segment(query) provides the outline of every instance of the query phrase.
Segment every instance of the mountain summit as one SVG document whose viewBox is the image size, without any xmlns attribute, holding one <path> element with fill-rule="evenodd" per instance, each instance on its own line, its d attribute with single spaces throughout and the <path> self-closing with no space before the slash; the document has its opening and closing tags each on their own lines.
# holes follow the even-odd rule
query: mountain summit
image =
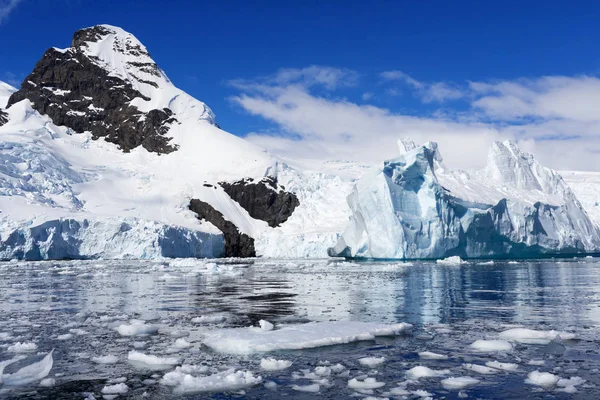
<svg viewBox="0 0 600 400">
<path fill-rule="evenodd" d="M 64 49 L 51 48 L 47 50 L 30 75 L 26 77 L 19 90 L 9 98 L 8 107 L 24 99 L 28 99 L 35 110 L 50 117 L 56 125 L 64 125 L 79 133 L 90 131 L 94 138 L 104 137 L 107 141 L 117 144 L 123 151 L 129 151 L 139 146 L 156 153 L 167 153 L 177 150 L 177 145 L 169 134 L 171 127 L 185 120 L 194 122 L 205 121 L 215 125 L 214 115 L 207 106 L 174 86 L 165 74 L 152 59 L 144 45 L 133 35 L 120 28 L 108 25 L 99 25 L 79 30 L 74 34 L 71 47 Z"/>
</svg>

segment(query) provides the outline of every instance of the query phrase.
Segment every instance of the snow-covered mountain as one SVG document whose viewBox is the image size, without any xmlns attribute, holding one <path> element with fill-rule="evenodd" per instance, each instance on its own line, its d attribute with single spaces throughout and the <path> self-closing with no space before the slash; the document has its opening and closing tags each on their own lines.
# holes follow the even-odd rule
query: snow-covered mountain
<svg viewBox="0 0 600 400">
<path fill-rule="evenodd" d="M 418 147 L 407 141 L 401 142 L 402 156 L 370 171 L 367 165 L 343 161 L 285 160 L 219 128 L 211 108 L 175 87 L 135 36 L 115 26 L 101 25 L 76 31 L 69 49 L 49 48 L 18 90 L 0 81 L 0 259 L 215 257 L 221 256 L 326 257 L 328 248 L 336 247 L 332 254 L 373 257 L 441 257 L 453 254 L 466 256 L 547 252 L 581 252 L 598 250 L 598 231 L 559 175 L 542 167 L 511 144 L 495 145 L 486 170 L 473 172 L 446 170 L 436 146 Z M 598 205 L 590 180 L 572 172 L 576 194 L 585 196 L 585 206 L 597 211 Z M 349 219 L 351 223 L 339 242 Z"/>
<path fill-rule="evenodd" d="M 26 258 L 30 259 L 91 257 L 122 258 L 245 256 L 325 256 L 327 247 L 335 242 L 348 212 L 342 200 L 351 184 L 350 180 L 319 172 L 303 172 L 256 146 L 219 128 L 212 112 L 207 106 L 174 86 L 151 58 L 145 47 L 131 34 L 117 27 L 100 25 L 75 32 L 71 48 L 63 49 L 49 48 L 18 91 L 3 83 L 0 87 L 0 205 L 0 258 Z"/>
<path fill-rule="evenodd" d="M 549 254 L 575 254 L 600 252 L 600 230 L 590 219 L 573 192 L 558 173 L 540 165 L 531 155 L 521 152 L 513 142 L 495 142 L 490 148 L 486 167 L 479 171 L 450 170 L 446 168 L 436 143 L 428 143 L 420 147 L 405 139 L 399 143 L 401 155 L 365 175 L 356 185 L 348 199 L 352 214 L 349 226 L 335 247 L 330 250 L 331 255 L 354 257 L 407 259 L 458 256 L 465 258 L 476 257 L 522 257 Z"/>
</svg>

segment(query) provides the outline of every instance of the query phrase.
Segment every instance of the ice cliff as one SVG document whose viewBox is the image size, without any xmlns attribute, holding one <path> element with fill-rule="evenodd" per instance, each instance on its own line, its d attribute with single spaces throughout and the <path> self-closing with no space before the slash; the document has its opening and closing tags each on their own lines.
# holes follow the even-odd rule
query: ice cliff
<svg viewBox="0 0 600 400">
<path fill-rule="evenodd" d="M 558 173 L 542 166 L 531 155 L 524 153 L 512 142 L 495 142 L 490 148 L 486 167 L 478 171 L 449 170 L 445 167 L 437 144 L 431 142 L 419 147 L 405 140 L 399 143 L 401 156 L 385 162 L 359 180 L 347 199 L 352 212 L 349 225 L 336 245 L 328 250 L 331 256 L 402 259 L 440 258 L 452 256 L 467 258 L 488 257 L 527 257 L 558 254 L 567 255 L 600 252 L 600 233 L 569 187 Z"/>
</svg>

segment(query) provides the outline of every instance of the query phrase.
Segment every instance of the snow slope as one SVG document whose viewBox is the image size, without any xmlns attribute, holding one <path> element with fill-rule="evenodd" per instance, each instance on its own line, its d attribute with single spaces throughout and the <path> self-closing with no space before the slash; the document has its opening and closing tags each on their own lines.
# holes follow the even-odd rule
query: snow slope
<svg viewBox="0 0 600 400">
<path fill-rule="evenodd" d="M 479 171 L 447 170 L 435 142 L 416 147 L 411 143 L 401 143 L 399 157 L 388 161 L 359 180 L 348 199 L 352 214 L 349 226 L 330 254 L 354 257 L 409 259 L 418 258 L 442 258 L 452 256 L 470 257 L 535 256 L 546 254 L 573 254 L 600 251 L 600 230 L 590 219 L 572 191 L 559 174 L 540 165 L 531 155 L 521 152 L 514 143 L 508 141 L 503 143 L 495 142 L 489 150 L 487 166 Z"/>
<path fill-rule="evenodd" d="M 213 113 L 207 106 L 174 86 L 163 71 L 158 68 L 141 43 L 132 35 L 116 27 L 103 25 L 110 33 L 96 40 L 58 51 L 83 54 L 111 75 L 125 80 L 149 100 L 137 97 L 130 102 L 141 110 L 169 107 L 178 122 L 170 126 L 168 133 L 178 150 L 167 154 L 157 154 L 138 147 L 127 153 L 103 139 L 93 140 L 90 133 L 75 134 L 67 127 L 55 125 L 50 118 L 35 111 L 27 98 L 8 108 L 9 122 L 0 127 L 0 258 L 27 257 L 60 258 L 65 246 L 56 244 L 58 231 L 74 245 L 63 257 L 147 258 L 159 256 L 186 257 L 211 257 L 220 255 L 223 237 L 211 223 L 198 221 L 195 214 L 188 209 L 190 199 L 196 198 L 209 203 L 242 232 L 256 239 L 257 255 L 326 257 L 326 249 L 336 241 L 350 212 L 343 200 L 352 183 L 352 178 L 312 171 L 304 172 L 243 139 L 223 131 L 216 125 Z M 289 220 L 280 227 L 270 228 L 266 222 L 254 219 L 218 186 L 218 182 L 251 178 L 258 179 L 271 175 L 300 198 L 300 205 Z M 0 87 L 1 108 L 15 89 L 3 83 Z M 164 243 L 183 240 L 183 245 L 165 250 Z M 121 222 L 129 227 L 125 236 Z M 127 244 L 115 245 L 124 239 Z"/>
</svg>

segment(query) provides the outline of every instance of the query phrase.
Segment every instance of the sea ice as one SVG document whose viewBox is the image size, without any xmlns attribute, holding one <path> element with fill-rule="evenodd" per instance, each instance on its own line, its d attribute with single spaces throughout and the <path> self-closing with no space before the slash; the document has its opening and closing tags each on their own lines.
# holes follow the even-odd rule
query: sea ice
<svg viewBox="0 0 600 400">
<path fill-rule="evenodd" d="M 367 366 L 371 368 L 373 368 L 380 365 L 384 363 L 385 359 L 385 357 L 366 357 L 358 360 L 361 365 Z"/>
<path fill-rule="evenodd" d="M 557 384 L 560 379 L 560 377 L 556 375 L 552 374 L 548 372 L 541 372 L 538 370 L 529 373 L 524 383 L 541 387 L 548 389 L 553 387 Z"/>
<path fill-rule="evenodd" d="M 437 264 L 446 265 L 459 265 L 467 263 L 467 262 L 462 260 L 459 256 L 452 256 L 443 259 L 437 260 Z"/>
<path fill-rule="evenodd" d="M 284 360 L 279 360 L 272 358 L 264 358 L 262 359 L 261 360 L 260 365 L 263 370 L 272 371 L 276 371 L 285 369 L 289 368 L 292 364 L 292 361 Z"/>
<path fill-rule="evenodd" d="M 570 333 L 552 330 L 547 331 L 535 330 L 523 328 L 514 328 L 502 332 L 499 334 L 502 338 L 528 344 L 547 344 L 549 343 L 558 336 L 562 339 L 567 340 L 574 339 L 577 335 Z"/>
<path fill-rule="evenodd" d="M 101 393 L 106 395 L 119 394 L 124 394 L 128 392 L 129 388 L 125 383 L 120 383 L 118 384 L 105 386 L 102 388 Z"/>
<path fill-rule="evenodd" d="M 385 386 L 385 382 L 379 382 L 374 378 L 370 377 L 363 380 L 358 380 L 356 377 L 348 381 L 348 387 L 354 389 L 376 389 Z"/>
<path fill-rule="evenodd" d="M 22 353 L 35 351 L 39 348 L 38 347 L 35 343 L 29 342 L 18 342 L 13 345 L 9 346 L 7 349 L 8 352 L 18 353 Z"/>
<path fill-rule="evenodd" d="M 304 324 L 282 326 L 279 330 L 264 331 L 253 328 L 240 328 L 218 329 L 205 333 L 204 344 L 216 351 L 234 354 L 245 354 L 281 350 L 291 350 L 309 348 L 367 340 L 371 340 L 378 336 L 392 336 L 402 334 L 410 329 L 412 325 L 404 323 L 389 325 L 351 321 L 346 322 L 316 322 Z"/>
<path fill-rule="evenodd" d="M 470 347 L 478 351 L 485 352 L 506 352 L 510 351 L 514 348 L 511 343 L 505 340 L 485 340 L 477 340 L 470 345 Z"/>
<path fill-rule="evenodd" d="M 434 370 L 424 366 L 416 366 L 405 372 L 406 376 L 410 379 L 417 379 L 424 378 L 437 377 L 447 375 L 451 372 L 447 369 L 441 370 Z"/>
<path fill-rule="evenodd" d="M 486 362 L 486 366 L 497 369 L 507 371 L 515 371 L 519 368 L 518 364 L 510 363 L 506 363 L 495 361 L 488 361 L 490 362 Z"/>
<path fill-rule="evenodd" d="M 5 385 L 10 386 L 24 385 L 38 381 L 39 381 L 47 377 L 51 370 L 53 365 L 53 351 L 50 351 L 41 361 L 30 364 L 11 374 L 2 375 L 2 379 Z"/>
<path fill-rule="evenodd" d="M 92 356 L 91 361 L 98 364 L 114 364 L 118 362 L 118 357 L 113 355 L 107 355 L 105 356 L 93 357 Z"/>
<path fill-rule="evenodd" d="M 443 387 L 448 390 L 459 390 L 476 385 L 480 382 L 479 380 L 468 376 L 462 377 L 453 377 L 447 378 L 441 381 Z"/>
<path fill-rule="evenodd" d="M 320 390 L 320 385 L 317 383 L 313 384 L 305 385 L 293 385 L 291 388 L 296 391 L 314 393 L 318 393 Z"/>
<path fill-rule="evenodd" d="M 499 372 L 497 369 L 486 366 L 475 364 L 469 363 L 465 363 L 464 365 L 463 363 L 463 368 L 481 374 L 486 375 L 490 375 L 495 374 Z"/>
<path fill-rule="evenodd" d="M 256 385 L 262 383 L 262 377 L 256 376 L 250 371 L 237 371 L 231 369 L 207 376 L 196 376 L 182 372 L 179 368 L 174 371 L 166 373 L 160 383 L 167 386 L 174 386 L 174 392 L 177 394 L 190 394 L 204 392 L 239 390 L 248 388 Z"/>
<path fill-rule="evenodd" d="M 45 387 L 54 387 L 56 382 L 54 378 L 45 378 L 40 381 L 40 386 Z"/>
<path fill-rule="evenodd" d="M 419 357 L 424 359 L 439 360 L 444 360 L 449 359 L 447 355 L 438 354 L 433 352 L 424 351 L 426 352 L 420 352 L 418 353 Z"/>
<path fill-rule="evenodd" d="M 173 366 L 181 363 L 181 359 L 175 358 L 164 358 L 146 354 L 133 350 L 128 353 L 128 360 L 134 364 L 143 367 L 156 370 L 160 370 L 169 369 Z"/>
<path fill-rule="evenodd" d="M 143 321 L 139 321 L 135 320 L 129 324 L 122 324 L 115 328 L 120 335 L 125 336 L 146 336 L 151 335 L 157 333 L 159 328 L 155 325 L 147 324 Z"/>
</svg>

